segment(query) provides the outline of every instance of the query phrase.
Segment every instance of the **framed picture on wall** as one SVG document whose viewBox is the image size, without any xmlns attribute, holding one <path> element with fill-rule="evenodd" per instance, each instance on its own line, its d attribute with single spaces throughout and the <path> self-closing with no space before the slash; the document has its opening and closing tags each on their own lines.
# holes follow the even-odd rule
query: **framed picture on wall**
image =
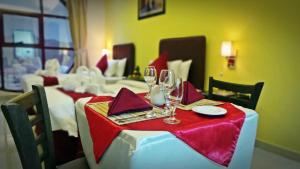
<svg viewBox="0 0 300 169">
<path fill-rule="evenodd" d="M 138 19 L 142 19 L 153 16 L 163 14 L 165 13 L 165 2 L 166 4 L 165 0 L 138 0 Z"/>
</svg>

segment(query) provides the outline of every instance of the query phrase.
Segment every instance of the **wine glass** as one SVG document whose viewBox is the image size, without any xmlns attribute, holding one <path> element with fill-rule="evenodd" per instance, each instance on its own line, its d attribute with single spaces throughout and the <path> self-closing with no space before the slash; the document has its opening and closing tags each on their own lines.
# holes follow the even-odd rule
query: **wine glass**
<svg viewBox="0 0 300 169">
<path fill-rule="evenodd" d="M 168 114 L 169 114 L 170 110 L 170 99 L 169 101 L 170 94 L 174 87 L 175 81 L 175 75 L 173 71 L 171 70 L 162 70 L 160 74 L 159 82 L 160 88 L 164 94 L 165 100 L 165 113 Z"/>
<path fill-rule="evenodd" d="M 178 78 L 175 80 L 174 89 L 171 93 L 169 99 L 171 107 L 171 113 L 169 118 L 165 118 L 164 121 L 165 123 L 170 124 L 176 124 L 180 123 L 180 120 L 175 118 L 175 112 L 177 107 L 180 103 L 183 97 L 183 92 L 184 88 L 183 87 L 183 83 L 181 78 Z"/>
<path fill-rule="evenodd" d="M 145 68 L 144 73 L 144 77 L 145 81 L 147 84 L 149 88 L 149 93 L 146 94 L 148 95 L 144 96 L 149 99 L 150 99 L 150 97 L 152 89 L 156 82 L 157 76 L 156 70 L 154 66 L 149 66 Z"/>
</svg>

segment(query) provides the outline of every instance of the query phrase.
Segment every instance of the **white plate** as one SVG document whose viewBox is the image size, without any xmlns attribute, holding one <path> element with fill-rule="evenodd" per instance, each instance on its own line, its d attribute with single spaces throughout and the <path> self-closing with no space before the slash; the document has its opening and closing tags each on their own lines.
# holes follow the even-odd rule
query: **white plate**
<svg viewBox="0 0 300 169">
<path fill-rule="evenodd" d="M 192 108 L 193 111 L 199 113 L 199 114 L 210 115 L 214 116 L 223 115 L 227 113 L 227 110 L 226 109 L 214 106 L 196 106 Z"/>
</svg>

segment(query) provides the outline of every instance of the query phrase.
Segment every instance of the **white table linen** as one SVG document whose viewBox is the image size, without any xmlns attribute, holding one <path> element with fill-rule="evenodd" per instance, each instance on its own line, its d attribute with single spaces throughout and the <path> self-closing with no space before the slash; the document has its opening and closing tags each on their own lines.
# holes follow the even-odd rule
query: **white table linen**
<svg viewBox="0 0 300 169">
<path fill-rule="evenodd" d="M 44 86 L 43 76 L 42 78 L 40 75 L 32 74 L 26 74 L 22 76 L 21 81 L 22 88 L 24 92 L 27 92 L 32 90 L 32 85 L 39 85 Z M 75 79 L 73 80 L 80 79 L 80 76 L 78 79 L 78 74 L 71 73 L 69 74 L 57 74 L 56 76 L 58 80 L 59 84 L 63 84 L 65 80 L 70 80 Z M 103 77 L 103 79 L 104 83 L 109 84 L 114 84 L 125 79 L 125 77 Z M 86 75 L 86 79 L 87 78 L 90 76 Z"/>
<path fill-rule="evenodd" d="M 22 77 L 21 82 L 22 88 L 24 92 L 27 92 L 32 90 L 32 85 L 39 85 L 44 86 L 44 83 L 43 79 L 40 75 L 32 74 L 27 74 L 23 76 Z M 60 85 L 66 78 L 74 77 L 77 76 L 74 74 L 60 74 L 56 75 L 57 78 Z"/>
<path fill-rule="evenodd" d="M 95 169 L 165 169 L 184 169 L 182 168 L 191 169 L 197 169 L 201 168 L 206 169 L 224 169 L 225 167 L 214 162 L 201 155 L 179 139 L 170 133 L 165 131 L 143 131 L 123 130 L 115 139 L 107 150 L 98 165 L 93 154 L 93 144 L 90 133 L 87 119 L 84 110 L 84 105 L 90 98 L 79 99 L 76 105 L 76 111 L 78 122 L 79 131 L 84 152 L 87 158 L 90 168 Z M 256 112 L 250 109 L 247 109 L 240 107 L 246 114 L 246 118 L 241 131 L 233 157 L 228 169 L 250 169 L 252 158 L 256 134 L 258 116 Z"/>
</svg>

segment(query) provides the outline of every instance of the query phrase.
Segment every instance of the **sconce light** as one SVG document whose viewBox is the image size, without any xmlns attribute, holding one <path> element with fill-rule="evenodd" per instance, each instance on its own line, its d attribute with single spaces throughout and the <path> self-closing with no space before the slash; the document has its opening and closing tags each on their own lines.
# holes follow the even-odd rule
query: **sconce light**
<svg viewBox="0 0 300 169">
<path fill-rule="evenodd" d="M 235 68 L 236 52 L 234 51 L 232 41 L 223 41 L 221 47 L 221 56 L 226 57 L 227 61 L 227 67 L 231 69 L 234 69 Z"/>
<path fill-rule="evenodd" d="M 109 57 L 110 53 L 111 52 L 107 49 L 102 49 L 101 54 L 101 56 L 107 55 L 105 56 Z"/>
<path fill-rule="evenodd" d="M 68 50 L 62 50 L 62 54 L 65 56 L 66 55 L 68 55 Z"/>
</svg>

